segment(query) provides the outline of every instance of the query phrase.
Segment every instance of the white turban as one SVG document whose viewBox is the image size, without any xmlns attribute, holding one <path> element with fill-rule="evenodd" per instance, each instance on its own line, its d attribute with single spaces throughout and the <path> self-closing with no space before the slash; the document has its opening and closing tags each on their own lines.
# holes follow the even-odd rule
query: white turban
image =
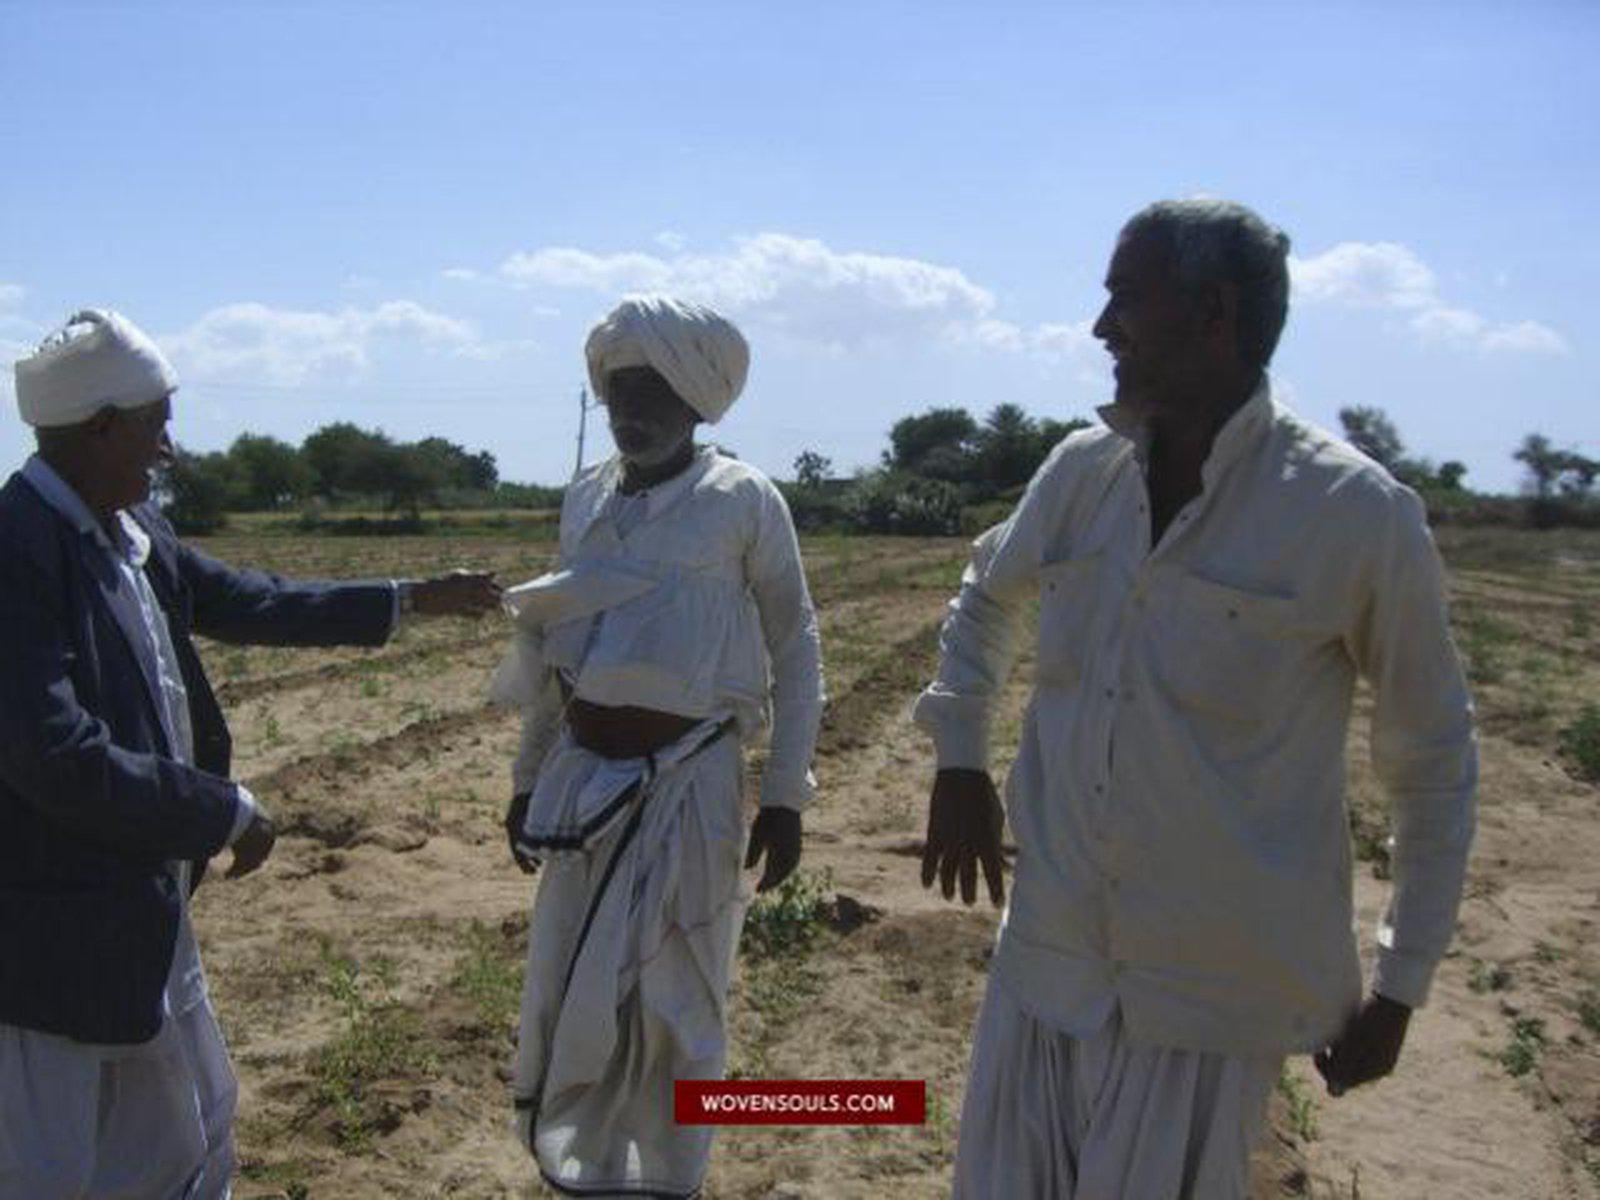
<svg viewBox="0 0 1600 1200">
<path fill-rule="evenodd" d="M 137 408 L 159 401 L 178 388 L 177 373 L 152 340 L 125 317 L 107 310 L 84 310 L 70 317 L 65 327 L 45 340 L 30 357 L 18 360 L 14 366 L 16 395 L 22 420 L 36 428 L 78 425 L 106 406 Z"/>
<path fill-rule="evenodd" d="M 663 296 L 633 296 L 627 298 L 589 333 L 585 350 L 590 380 L 597 395 L 604 399 L 606 377 L 613 371 L 629 367 L 650 367 L 657 371 L 684 402 L 709 423 L 716 423 L 739 395 L 746 380 L 750 354 L 744 338 L 733 324 L 709 308 Z"/>
</svg>

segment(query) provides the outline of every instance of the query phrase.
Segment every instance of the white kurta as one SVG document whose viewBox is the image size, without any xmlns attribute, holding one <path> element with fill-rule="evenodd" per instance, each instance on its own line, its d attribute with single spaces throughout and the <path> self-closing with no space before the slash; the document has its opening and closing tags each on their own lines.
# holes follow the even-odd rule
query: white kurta
<svg viewBox="0 0 1600 1200">
<path fill-rule="evenodd" d="M 574 481 L 563 506 L 559 569 L 510 595 L 518 614 L 517 644 L 497 677 L 495 694 L 525 706 L 524 745 L 512 775 L 516 791 L 532 791 L 524 833 L 545 836 L 543 875 L 533 913 L 514 1090 L 521 1131 L 547 1181 L 589 1195 L 619 1192 L 690 1195 L 704 1179 L 710 1130 L 674 1125 L 672 1081 L 722 1076 L 726 1049 L 724 1002 L 742 915 L 742 744 L 773 730 L 761 791 L 763 805 L 803 808 L 813 791 L 809 770 L 822 704 L 819 639 L 788 511 L 772 483 L 740 462 L 703 449 L 685 472 L 646 493 L 618 501 L 619 463 L 602 464 Z M 598 704 L 640 706 L 701 718 L 701 725 L 648 761 L 610 762 L 576 746 L 561 729 L 554 672 L 563 673 L 576 696 Z M 555 849 L 550 837 L 582 827 L 595 811 L 613 817 L 585 848 Z M 631 772 L 641 783 L 632 805 L 613 814 L 610 804 Z"/>
</svg>

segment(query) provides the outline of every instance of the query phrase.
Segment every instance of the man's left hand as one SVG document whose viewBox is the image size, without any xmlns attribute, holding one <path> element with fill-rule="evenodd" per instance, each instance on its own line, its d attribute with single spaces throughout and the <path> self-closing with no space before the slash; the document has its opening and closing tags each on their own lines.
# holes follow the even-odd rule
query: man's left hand
<svg viewBox="0 0 1600 1200">
<path fill-rule="evenodd" d="M 764 892 L 780 883 L 791 874 L 801 859 L 802 823 L 798 810 L 770 806 L 760 810 L 752 825 L 744 867 L 748 869 L 755 866 L 765 852 L 765 867 L 757 888 L 757 892 Z"/>
<path fill-rule="evenodd" d="M 456 570 L 442 576 L 416 582 L 413 586 L 412 601 L 414 611 L 419 615 L 432 616 L 454 615 L 475 616 L 488 612 L 499 605 L 502 591 L 489 573 Z"/>
<path fill-rule="evenodd" d="M 1332 1044 L 1315 1055 L 1314 1064 L 1325 1080 L 1330 1095 L 1337 1097 L 1347 1090 L 1383 1078 L 1392 1072 L 1400 1054 L 1412 1010 L 1408 1006 L 1373 993 L 1347 1024 Z"/>
</svg>

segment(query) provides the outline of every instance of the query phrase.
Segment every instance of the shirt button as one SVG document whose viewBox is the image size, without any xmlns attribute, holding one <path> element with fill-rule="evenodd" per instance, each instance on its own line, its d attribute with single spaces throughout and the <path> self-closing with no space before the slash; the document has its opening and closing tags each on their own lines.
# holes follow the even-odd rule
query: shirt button
<svg viewBox="0 0 1600 1200">
<path fill-rule="evenodd" d="M 1105 690 L 1105 697 L 1108 699 L 1114 699 L 1116 694 L 1115 689 L 1109 688 Z"/>
</svg>

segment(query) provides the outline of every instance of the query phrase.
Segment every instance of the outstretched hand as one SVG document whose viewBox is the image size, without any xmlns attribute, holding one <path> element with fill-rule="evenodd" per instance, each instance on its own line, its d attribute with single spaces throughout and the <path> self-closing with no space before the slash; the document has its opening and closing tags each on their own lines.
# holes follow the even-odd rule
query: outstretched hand
<svg viewBox="0 0 1600 1200">
<path fill-rule="evenodd" d="M 778 807 L 764 807 L 758 813 L 752 825 L 744 865 L 746 869 L 755 867 L 765 853 L 765 866 L 757 887 L 757 892 L 764 892 L 782 883 L 801 861 L 802 827 L 801 815 L 797 810 Z"/>
<path fill-rule="evenodd" d="M 458 615 L 475 616 L 491 611 L 500 604 L 501 590 L 490 573 L 456 570 L 447 574 L 413 583 L 412 600 L 415 613 L 426 616 Z"/>
<path fill-rule="evenodd" d="M 1400 1054 L 1412 1009 L 1375 993 L 1367 999 L 1329 1047 L 1315 1054 L 1314 1065 L 1326 1082 L 1329 1094 L 1336 1097 L 1349 1089 L 1383 1078 L 1392 1072 Z"/>
<path fill-rule="evenodd" d="M 922 860 L 921 879 L 924 887 L 931 886 L 937 874 L 945 899 L 952 899 L 958 877 L 964 904 L 975 903 L 978 867 L 982 868 L 991 902 L 998 907 L 1004 903 L 1003 863 L 1001 846 L 1004 812 L 988 772 L 963 768 L 944 768 L 937 772 L 930 800 L 926 842 Z"/>
</svg>

